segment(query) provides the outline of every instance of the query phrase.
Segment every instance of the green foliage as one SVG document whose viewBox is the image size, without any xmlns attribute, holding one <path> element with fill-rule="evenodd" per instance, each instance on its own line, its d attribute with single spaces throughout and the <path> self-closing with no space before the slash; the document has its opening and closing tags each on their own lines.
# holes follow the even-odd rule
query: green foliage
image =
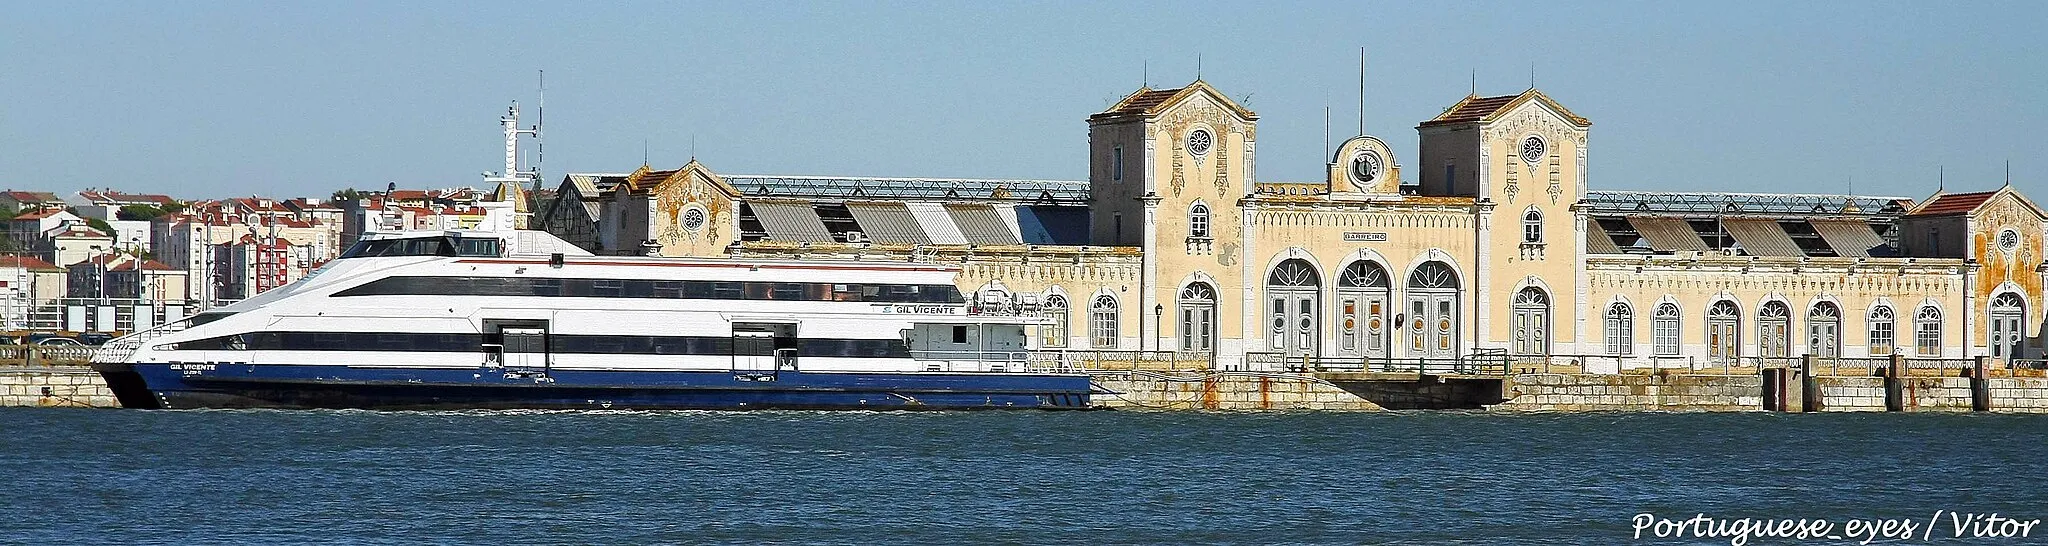
<svg viewBox="0 0 2048 546">
<path fill-rule="evenodd" d="M 185 211 L 189 204 L 182 202 L 172 202 L 160 208 L 165 214 L 175 214 Z"/>
<path fill-rule="evenodd" d="M 149 221 L 169 214 L 166 210 L 150 205 L 142 204 L 129 204 L 121 207 L 116 214 L 116 218 L 122 220 L 132 220 Z"/>
<path fill-rule="evenodd" d="M 116 231 L 106 221 L 96 218 L 86 218 L 87 225 L 108 235 L 116 235 Z"/>
<path fill-rule="evenodd" d="M 354 188 L 348 188 L 336 191 L 331 196 L 333 201 L 339 202 L 344 201 L 355 201 L 363 198 L 367 195 L 363 192 Z"/>
</svg>

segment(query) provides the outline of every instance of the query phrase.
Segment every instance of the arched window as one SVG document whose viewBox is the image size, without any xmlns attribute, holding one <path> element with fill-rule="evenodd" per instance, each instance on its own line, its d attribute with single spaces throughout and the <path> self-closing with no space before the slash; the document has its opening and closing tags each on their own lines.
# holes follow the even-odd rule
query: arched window
<svg viewBox="0 0 2048 546">
<path fill-rule="evenodd" d="M 1190 208 L 1189 219 L 1190 238 L 1210 238 L 1210 212 L 1208 207 L 1201 203 L 1196 203 Z"/>
<path fill-rule="evenodd" d="M 1658 355 L 1675 355 L 1680 353 L 1680 343 L 1679 339 L 1681 310 L 1675 303 L 1664 302 L 1658 305 L 1654 311 L 1653 320 L 1653 352 Z"/>
<path fill-rule="evenodd" d="M 1118 340 L 1118 303 L 1115 298 L 1109 295 L 1100 295 L 1095 298 L 1090 308 L 1090 334 L 1091 346 L 1095 348 L 1112 349 L 1116 348 Z"/>
<path fill-rule="evenodd" d="M 1871 309 L 1867 317 L 1868 335 L 1868 354 L 1875 356 L 1880 356 L 1893 354 L 1895 345 L 1895 316 L 1892 307 L 1880 305 Z"/>
<path fill-rule="evenodd" d="M 1789 307 L 1780 301 L 1771 301 L 1763 304 L 1758 310 L 1759 356 L 1777 358 L 1789 357 Z"/>
<path fill-rule="evenodd" d="M 1522 218 L 1523 232 L 1523 243 L 1541 243 L 1543 239 L 1542 212 L 1532 206 L 1524 214 Z"/>
<path fill-rule="evenodd" d="M 1608 309 L 1605 316 L 1605 346 L 1607 354 L 1618 355 L 1632 355 L 1633 343 L 1633 316 L 1632 309 L 1624 302 L 1614 302 Z"/>
<path fill-rule="evenodd" d="M 1387 270 L 1378 263 L 1368 260 L 1357 260 L 1347 265 L 1340 274 L 1337 285 L 1339 319 L 1337 323 L 1338 350 L 1343 356 L 1385 357 L 1390 320 L 1387 315 L 1391 297 L 1390 282 Z"/>
<path fill-rule="evenodd" d="M 1531 286 L 1523 289 L 1517 293 L 1513 301 L 1514 353 L 1521 355 L 1547 355 L 1549 346 L 1549 299 L 1541 289 Z"/>
<path fill-rule="evenodd" d="M 1823 301 L 1815 304 L 1808 312 L 1808 336 L 1807 353 L 1822 358 L 1835 358 L 1840 356 L 1840 330 L 1841 314 L 1839 308 L 1834 303 Z"/>
<path fill-rule="evenodd" d="M 1708 350 L 1709 361 L 1723 363 L 1731 363 L 1739 358 L 1740 338 L 1740 310 L 1734 302 L 1722 300 L 1711 305 L 1706 315 Z"/>
<path fill-rule="evenodd" d="M 1916 354 L 1920 356 L 1940 356 L 1942 341 L 1942 313 L 1936 306 L 1928 305 L 1920 308 L 1915 317 L 1915 340 Z"/>
<path fill-rule="evenodd" d="M 1268 331 L 1268 350 L 1282 352 L 1290 356 L 1318 355 L 1317 347 L 1320 300 L 1320 277 L 1314 265 L 1303 259 L 1294 258 L 1281 261 L 1270 273 L 1267 281 Z"/>
<path fill-rule="evenodd" d="M 1197 282 L 1190 284 L 1181 291 L 1178 302 L 1180 321 L 1179 327 L 1180 339 L 1179 349 L 1183 351 L 1213 352 L 1215 345 L 1215 315 L 1217 295 L 1213 287 L 1207 283 Z"/>
<path fill-rule="evenodd" d="M 1052 294 L 1047 296 L 1041 309 L 1041 315 L 1049 321 L 1040 326 L 1040 342 L 1043 347 L 1066 347 L 1068 343 L 1069 304 L 1064 295 Z"/>
</svg>

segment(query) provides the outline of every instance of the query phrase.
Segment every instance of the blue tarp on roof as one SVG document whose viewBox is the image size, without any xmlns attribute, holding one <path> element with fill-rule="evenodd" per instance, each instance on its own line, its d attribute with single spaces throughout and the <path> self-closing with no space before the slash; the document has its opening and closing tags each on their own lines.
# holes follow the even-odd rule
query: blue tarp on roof
<svg viewBox="0 0 2048 546">
<path fill-rule="evenodd" d="M 1089 222 L 1087 207 L 1033 206 L 1016 206 L 1019 231 L 1026 244 L 1064 245 L 1089 245 Z"/>
</svg>

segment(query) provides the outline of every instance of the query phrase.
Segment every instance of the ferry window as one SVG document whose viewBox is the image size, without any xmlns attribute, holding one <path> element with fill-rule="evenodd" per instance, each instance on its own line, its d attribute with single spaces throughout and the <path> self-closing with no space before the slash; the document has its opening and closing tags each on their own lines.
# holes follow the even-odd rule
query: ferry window
<svg viewBox="0 0 2048 546">
<path fill-rule="evenodd" d="M 743 283 L 731 281 L 716 281 L 711 283 L 711 299 L 742 299 L 744 295 L 743 292 Z"/>
<path fill-rule="evenodd" d="M 654 281 L 644 280 L 625 280 L 620 293 L 621 297 L 632 298 L 650 298 L 654 297 Z"/>
<path fill-rule="evenodd" d="M 562 282 L 562 288 L 561 295 L 568 297 L 587 297 L 592 295 L 593 291 L 594 280 L 590 279 L 564 279 Z"/>
<path fill-rule="evenodd" d="M 591 288 L 589 295 L 593 297 L 618 297 L 622 295 L 624 282 L 620 280 L 612 279 L 599 279 L 591 281 Z"/>
<path fill-rule="evenodd" d="M 486 257 L 496 257 L 500 255 L 501 240 L 491 238 L 455 238 L 456 255 L 461 256 Z"/>
<path fill-rule="evenodd" d="M 532 279 L 530 286 L 530 294 L 536 296 L 559 296 L 563 294 L 562 279 Z"/>
<path fill-rule="evenodd" d="M 773 286 L 772 299 L 778 300 L 795 301 L 806 300 L 806 285 L 802 283 L 775 283 Z"/>
<path fill-rule="evenodd" d="M 860 301 L 861 289 L 859 285 L 841 284 L 833 284 L 831 288 L 832 293 L 831 296 L 832 301 Z"/>
<path fill-rule="evenodd" d="M 744 299 L 753 300 L 763 300 L 772 299 L 771 283 L 766 283 L 753 282 L 749 283 L 743 283 Z"/>
<path fill-rule="evenodd" d="M 195 327 L 219 320 L 235 314 L 231 312 L 206 312 L 194 316 L 191 320 L 190 327 Z"/>
<path fill-rule="evenodd" d="M 952 326 L 952 343 L 959 344 L 964 344 L 968 342 L 968 328 L 965 326 Z"/>
<path fill-rule="evenodd" d="M 678 281 L 653 281 L 651 285 L 651 292 L 650 296 L 655 298 L 678 299 L 683 297 L 685 283 Z"/>
<path fill-rule="evenodd" d="M 689 299 L 711 299 L 716 297 L 714 290 L 714 284 L 707 282 L 684 282 L 682 289 L 684 298 Z"/>
</svg>

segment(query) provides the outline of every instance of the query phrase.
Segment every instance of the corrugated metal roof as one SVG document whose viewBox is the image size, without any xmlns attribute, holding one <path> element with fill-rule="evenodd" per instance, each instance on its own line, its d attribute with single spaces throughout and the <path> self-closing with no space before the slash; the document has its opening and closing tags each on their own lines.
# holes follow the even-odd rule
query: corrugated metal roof
<svg viewBox="0 0 2048 546">
<path fill-rule="evenodd" d="M 1871 256 L 1869 249 L 1885 246 L 1886 242 L 1867 222 L 1860 220 L 1827 220 L 1815 219 L 1808 222 L 1839 256 L 1852 257 L 1866 257 Z"/>
<path fill-rule="evenodd" d="M 905 203 L 923 231 L 930 239 L 933 244 L 950 245 L 968 244 L 967 239 L 942 204 L 934 202 L 910 202 Z"/>
<path fill-rule="evenodd" d="M 1630 216 L 1626 219 L 1638 232 L 1653 250 L 1673 252 L 1695 250 L 1709 250 L 1708 246 L 1685 220 L 1680 218 L 1645 216 Z"/>
<path fill-rule="evenodd" d="M 946 210 L 969 244 L 982 245 L 1010 245 L 1021 244 L 1014 230 L 1010 229 L 992 206 L 985 204 L 956 204 L 945 204 Z"/>
<path fill-rule="evenodd" d="M 1586 222 L 1586 252 L 1597 254 L 1620 254 L 1624 252 L 1615 244 L 1613 238 L 1594 219 L 1588 218 Z"/>
<path fill-rule="evenodd" d="M 900 202 L 847 202 L 845 206 L 858 223 L 869 240 L 878 243 L 901 244 L 928 244 L 932 241 L 925 233 L 906 205 Z"/>
<path fill-rule="evenodd" d="M 1728 218 L 1721 221 L 1722 228 L 1739 243 L 1746 254 L 1757 256 L 1805 257 L 1805 254 L 1775 220 L 1746 218 Z"/>
<path fill-rule="evenodd" d="M 800 242 L 834 242 L 833 238 L 809 202 L 801 201 L 767 201 L 753 200 L 747 202 L 770 240 Z"/>
</svg>

